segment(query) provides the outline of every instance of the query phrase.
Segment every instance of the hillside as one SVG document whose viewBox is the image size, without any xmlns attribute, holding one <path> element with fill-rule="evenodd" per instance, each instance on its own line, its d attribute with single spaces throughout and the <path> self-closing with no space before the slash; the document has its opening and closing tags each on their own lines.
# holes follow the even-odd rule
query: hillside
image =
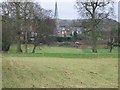
<svg viewBox="0 0 120 90">
<path fill-rule="evenodd" d="M 74 20 L 63 19 L 59 19 L 59 25 L 62 26 L 70 26 L 83 27 L 88 27 L 86 26 L 90 25 L 90 24 L 88 19 Z M 107 30 L 111 28 L 112 29 L 116 29 L 117 31 L 118 27 L 118 23 L 119 25 L 120 23 L 112 19 L 106 19 L 102 20 L 99 24 L 99 28 L 102 30 Z M 83 24 L 84 24 L 84 25 L 83 26 Z"/>
</svg>

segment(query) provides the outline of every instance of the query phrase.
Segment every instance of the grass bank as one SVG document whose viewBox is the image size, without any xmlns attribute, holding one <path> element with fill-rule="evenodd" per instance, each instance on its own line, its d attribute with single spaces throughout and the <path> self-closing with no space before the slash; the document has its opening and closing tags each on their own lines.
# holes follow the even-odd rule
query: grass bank
<svg viewBox="0 0 120 90">
<path fill-rule="evenodd" d="M 2 72 L 3 80 L 2 85 L 3 83 L 3 88 L 52 88 L 61 88 L 63 87 L 70 88 L 113 88 L 118 87 L 118 59 L 116 58 L 97 59 L 77 59 L 67 58 L 69 59 L 61 58 L 48 58 L 28 57 L 3 57 L 3 64 L 2 68 L 3 68 Z"/>
</svg>

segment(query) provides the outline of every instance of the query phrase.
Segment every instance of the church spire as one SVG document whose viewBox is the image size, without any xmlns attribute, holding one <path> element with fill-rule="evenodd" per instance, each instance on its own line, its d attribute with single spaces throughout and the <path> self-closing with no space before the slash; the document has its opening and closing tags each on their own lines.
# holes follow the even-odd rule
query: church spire
<svg viewBox="0 0 120 90">
<path fill-rule="evenodd" d="M 54 18 L 57 19 L 58 19 L 58 12 L 57 1 L 55 3 L 55 11 Z"/>
<path fill-rule="evenodd" d="M 57 1 L 55 3 L 55 11 L 54 16 L 56 27 L 54 31 L 54 35 L 57 35 L 59 33 L 57 32 L 59 29 L 59 23 L 58 12 Z"/>
</svg>

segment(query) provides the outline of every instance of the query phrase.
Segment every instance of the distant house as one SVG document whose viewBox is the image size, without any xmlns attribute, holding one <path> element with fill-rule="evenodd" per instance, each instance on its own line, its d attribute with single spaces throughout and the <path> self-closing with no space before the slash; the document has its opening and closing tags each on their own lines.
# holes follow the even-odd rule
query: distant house
<svg viewBox="0 0 120 90">
<path fill-rule="evenodd" d="M 74 32 L 75 32 L 79 35 L 82 34 L 82 30 L 81 29 L 77 27 L 73 27 L 67 28 L 66 27 L 62 28 L 60 27 L 58 32 L 58 36 L 63 37 L 67 37 L 74 36 Z"/>
</svg>

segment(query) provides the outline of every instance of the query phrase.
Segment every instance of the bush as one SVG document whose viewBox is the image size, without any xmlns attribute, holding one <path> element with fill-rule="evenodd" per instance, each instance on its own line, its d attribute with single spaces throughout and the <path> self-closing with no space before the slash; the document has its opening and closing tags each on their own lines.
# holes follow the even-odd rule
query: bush
<svg viewBox="0 0 120 90">
<path fill-rule="evenodd" d="M 71 42 L 72 41 L 72 37 L 55 37 L 57 42 L 65 42 L 66 41 Z"/>
<path fill-rule="evenodd" d="M 2 51 L 9 51 L 10 47 L 10 43 L 7 42 L 3 42 L 2 45 Z"/>
<path fill-rule="evenodd" d="M 58 46 L 70 47 L 74 47 L 76 45 L 74 43 L 70 42 L 62 42 L 58 43 Z"/>
</svg>

